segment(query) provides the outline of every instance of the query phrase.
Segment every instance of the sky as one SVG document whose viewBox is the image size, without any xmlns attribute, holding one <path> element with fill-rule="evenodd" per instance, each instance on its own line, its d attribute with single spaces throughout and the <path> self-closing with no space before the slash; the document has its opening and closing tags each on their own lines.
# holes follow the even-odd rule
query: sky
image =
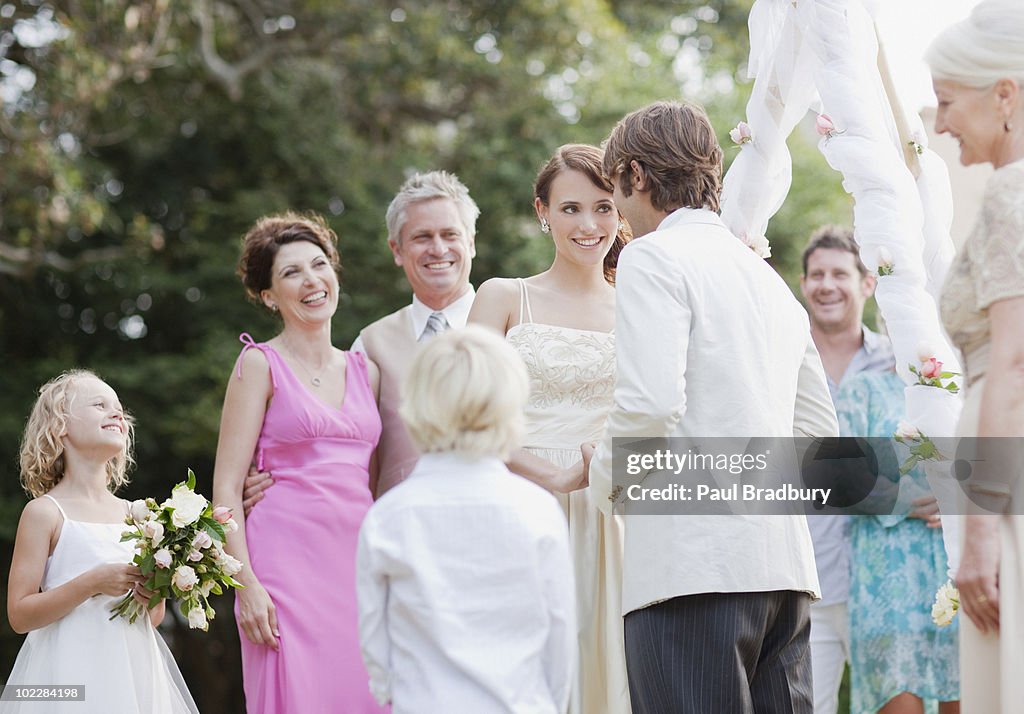
<svg viewBox="0 0 1024 714">
<path fill-rule="evenodd" d="M 915 111 L 925 106 L 935 106 L 935 100 L 927 67 L 922 58 L 927 46 L 944 28 L 965 17 L 980 0 L 880 0 L 876 16 L 880 38 L 889 61 L 894 81 L 908 111 Z"/>
</svg>

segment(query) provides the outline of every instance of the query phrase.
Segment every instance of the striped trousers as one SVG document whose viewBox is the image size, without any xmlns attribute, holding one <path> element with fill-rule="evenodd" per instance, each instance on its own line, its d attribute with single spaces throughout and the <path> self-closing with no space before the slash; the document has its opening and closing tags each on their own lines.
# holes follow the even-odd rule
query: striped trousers
<svg viewBox="0 0 1024 714">
<path fill-rule="evenodd" d="M 627 614 L 624 623 L 627 670 L 633 714 L 814 714 L 809 646 L 809 594 L 791 591 L 740 593 L 709 593 L 677 597 Z"/>
</svg>

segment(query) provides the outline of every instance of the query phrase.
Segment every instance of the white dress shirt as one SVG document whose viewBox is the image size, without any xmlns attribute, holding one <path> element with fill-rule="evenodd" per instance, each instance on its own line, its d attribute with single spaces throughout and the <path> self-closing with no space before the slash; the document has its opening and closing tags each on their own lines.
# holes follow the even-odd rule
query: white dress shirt
<svg viewBox="0 0 1024 714">
<path fill-rule="evenodd" d="M 393 714 L 435 712 L 520 712 L 562 714 L 568 705 L 577 654 L 573 575 L 565 518 L 555 498 L 540 487 L 513 474 L 496 458 L 469 461 L 452 454 L 425 454 L 407 479 L 383 495 L 371 508 L 360 530 L 357 570 L 360 640 L 373 694 L 379 702 L 393 701 Z"/>
<path fill-rule="evenodd" d="M 468 290 L 460 297 L 441 310 L 437 311 L 443 314 L 450 328 L 460 328 L 465 326 L 475 297 L 475 291 L 471 284 Z M 431 314 L 436 311 L 422 303 L 414 293 L 410 315 L 410 330 L 417 341 L 422 334 Z M 351 351 L 365 353 L 362 337 L 358 336 L 350 347 Z"/>
<path fill-rule="evenodd" d="M 606 423 L 607 437 L 743 437 L 836 436 L 838 427 L 820 358 L 812 341 L 807 314 L 775 271 L 728 231 L 717 214 L 706 210 L 680 209 L 667 217 L 656 231 L 627 244 L 619 258 L 616 291 L 617 376 L 614 407 Z M 712 592 L 806 591 L 817 598 L 818 586 L 809 532 L 804 516 L 692 515 L 630 515 L 626 517 L 623 598 L 623 614 L 676 596 Z M 613 482 L 611 441 L 601 441 L 590 470 L 590 487 L 600 508 L 610 511 Z"/>
</svg>

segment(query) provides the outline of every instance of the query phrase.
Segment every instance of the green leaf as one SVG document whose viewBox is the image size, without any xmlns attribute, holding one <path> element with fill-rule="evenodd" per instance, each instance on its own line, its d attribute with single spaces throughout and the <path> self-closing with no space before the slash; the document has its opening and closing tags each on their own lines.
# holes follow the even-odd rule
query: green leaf
<svg viewBox="0 0 1024 714">
<path fill-rule="evenodd" d="M 190 490 L 194 491 L 196 483 L 196 478 L 195 474 L 190 467 L 188 470 L 188 478 L 186 484 L 189 489 Z"/>
<path fill-rule="evenodd" d="M 203 518 L 201 522 L 207 533 L 217 542 L 224 543 L 226 539 L 226 535 L 221 524 L 214 519 Z"/>
<path fill-rule="evenodd" d="M 156 569 L 154 576 L 154 581 L 157 588 L 167 588 L 171 583 L 172 574 L 169 568 L 167 569 Z"/>
</svg>

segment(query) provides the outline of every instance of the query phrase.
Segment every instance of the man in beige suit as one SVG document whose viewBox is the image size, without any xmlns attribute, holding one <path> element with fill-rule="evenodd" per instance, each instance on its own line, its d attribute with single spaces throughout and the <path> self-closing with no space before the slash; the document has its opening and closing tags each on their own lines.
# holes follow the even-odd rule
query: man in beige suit
<svg viewBox="0 0 1024 714">
<path fill-rule="evenodd" d="M 475 228 L 479 210 L 466 188 L 456 176 L 442 170 L 414 175 L 405 182 L 388 207 L 385 218 L 389 245 L 397 265 L 402 268 L 413 291 L 412 303 L 366 326 L 350 348 L 364 353 L 379 366 L 381 374 L 379 405 L 383 428 L 378 448 L 379 477 L 373 487 L 377 498 L 407 476 L 419 456 L 398 415 L 399 387 L 415 352 L 416 345 L 449 328 L 465 326 L 475 293 L 469 281 L 472 259 L 475 255 Z M 261 499 L 263 491 L 273 483 L 271 475 L 252 472 L 245 482 L 244 503 L 246 512 Z"/>
<path fill-rule="evenodd" d="M 351 350 L 364 352 L 382 370 L 379 405 L 384 430 L 378 448 L 379 474 L 375 492 L 377 498 L 405 478 L 412 469 L 419 455 L 412 443 L 398 414 L 400 386 L 417 344 L 448 328 L 465 326 L 474 298 L 474 291 L 469 280 L 472 259 L 475 255 L 475 226 L 479 210 L 466 188 L 455 175 L 441 171 L 415 175 L 406 181 L 390 204 L 386 214 L 388 240 L 396 265 L 402 267 L 413 290 L 412 303 L 364 327 Z"/>
</svg>

